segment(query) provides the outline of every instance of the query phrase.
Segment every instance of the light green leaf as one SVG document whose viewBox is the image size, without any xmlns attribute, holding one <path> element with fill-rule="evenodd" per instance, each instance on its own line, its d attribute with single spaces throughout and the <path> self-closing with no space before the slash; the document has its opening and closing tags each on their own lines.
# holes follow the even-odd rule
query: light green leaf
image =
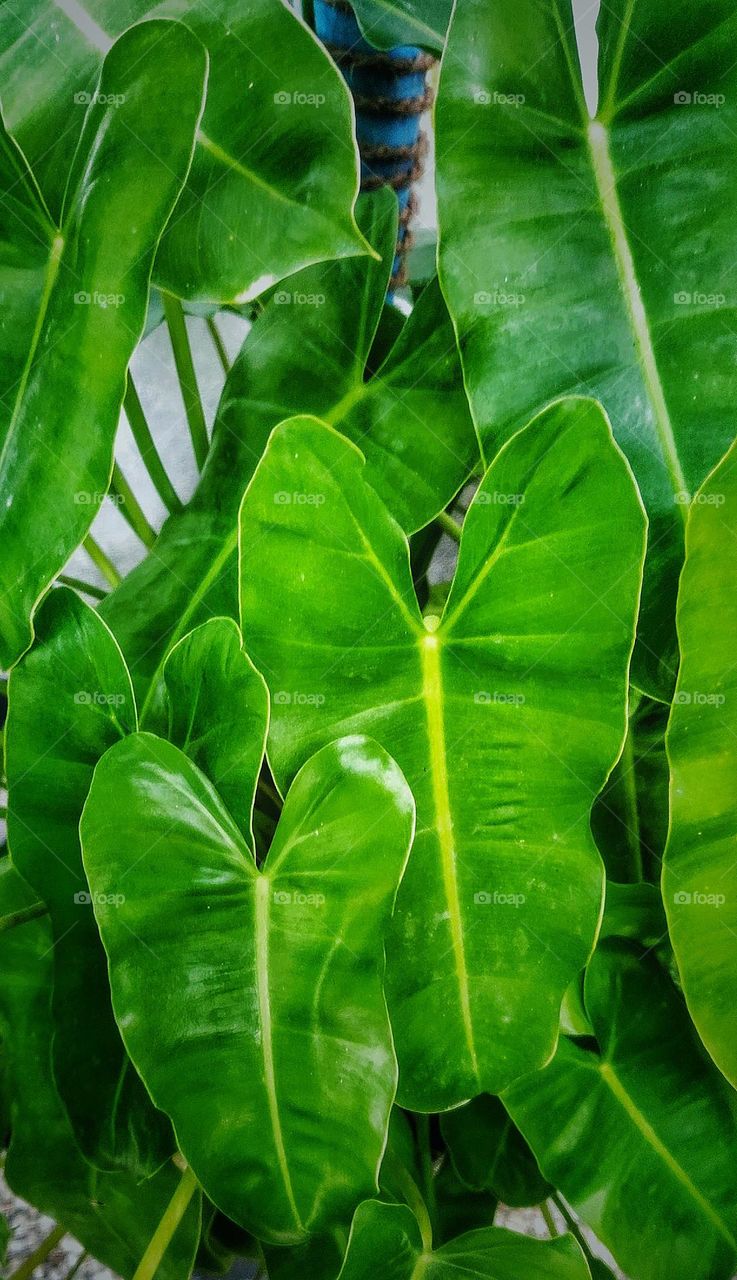
<svg viewBox="0 0 737 1280">
<path fill-rule="evenodd" d="M 169 655 L 164 668 L 164 677 L 169 713 L 166 737 L 183 751 L 211 781 L 243 834 L 252 840 L 251 819 L 256 786 L 264 752 L 268 718 L 268 694 L 263 682 L 243 650 L 238 626 L 231 619 L 217 618 L 201 625 L 176 645 Z"/>
<path fill-rule="evenodd" d="M 650 519 L 650 542 L 637 673 L 643 687 L 666 699 L 672 690 L 677 662 L 674 621 L 677 580 L 682 561 L 686 502 L 734 437 L 733 388 L 735 290 L 733 272 L 737 235 L 731 211 L 737 198 L 734 139 L 737 128 L 737 15 L 730 0 L 714 0 L 706 6 L 665 5 L 656 0 L 615 0 L 600 7 L 599 110 L 592 121 L 584 97 L 570 0 L 466 0 L 456 8 L 444 61 L 437 111 L 441 281 L 458 331 L 474 415 L 488 456 L 540 406 L 563 392 L 591 393 L 603 402 L 636 475 Z"/>
<path fill-rule="evenodd" d="M 422 1239 L 414 1216 L 408 1208 L 368 1200 L 358 1208 L 352 1226 L 348 1249 L 339 1280 L 369 1280 L 379 1274 L 388 1280 L 454 1280 L 460 1274 L 479 1280 L 591 1280 L 580 1246 L 570 1235 L 547 1242 L 526 1238 L 503 1229 L 490 1227 L 469 1232 L 433 1251 Z"/>
<path fill-rule="evenodd" d="M 413 788 L 418 807 L 418 832 L 388 943 L 387 991 L 400 1064 L 400 1103 L 416 1111 L 443 1111 L 482 1091 L 497 1092 L 518 1075 L 547 1060 L 555 1047 L 561 999 L 593 946 L 602 903 L 602 866 L 590 835 L 589 810 L 621 748 L 625 722 L 626 674 L 632 644 L 644 541 L 643 516 L 631 477 L 598 405 L 574 399 L 555 406 L 512 441 L 489 470 L 466 518 L 458 567 L 443 617 L 421 617 L 410 574 L 406 539 L 363 475 L 363 457 L 352 444 L 315 419 L 296 419 L 277 428 L 244 500 L 241 522 L 241 604 L 244 641 L 273 693 L 269 761 L 281 788 L 317 747 L 345 732 L 370 732 L 395 756 Z"/>
<path fill-rule="evenodd" d="M 8 668 L 31 642 L 30 616 L 38 600 L 85 533 L 108 486 L 115 433 L 124 392 L 128 362 L 144 326 L 154 251 L 188 172 L 204 93 L 206 54 L 197 40 L 180 24 L 153 22 L 139 25 L 121 38 L 106 59 L 94 102 L 88 108 L 59 227 L 48 247 L 46 270 L 27 299 L 34 316 L 33 338 L 15 375 L 14 399 L 0 456 L 0 535 L 4 549 L 0 565 L 0 667 Z M 94 409 L 94 430 L 90 426 L 91 405 Z"/>
<path fill-rule="evenodd" d="M 645 879 L 655 883 L 659 881 L 668 828 L 669 806 L 668 792 L 669 772 L 665 746 L 665 736 L 669 707 L 645 697 L 640 698 L 632 692 L 627 738 L 623 752 L 602 794 L 597 798 L 592 815 L 592 826 L 597 845 L 605 863 L 609 879 L 620 883 L 637 882 Z"/>
<path fill-rule="evenodd" d="M 128 1167 L 137 1173 L 152 1173 L 175 1148 L 167 1118 L 155 1111 L 126 1054 L 112 1013 L 105 956 L 99 939 L 79 842 L 78 824 L 97 761 L 113 743 L 136 729 L 136 711 L 128 672 L 115 641 L 101 618 L 72 592 L 63 587 L 48 594 L 36 617 L 37 643 L 10 675 L 6 763 L 9 792 L 8 835 L 14 865 L 49 908 L 53 935 L 53 1058 L 56 1083 L 82 1150 L 93 1163 L 103 1168 Z"/>
<path fill-rule="evenodd" d="M 95 893 L 96 916 L 110 962 L 113 1003 L 129 1051 L 157 1104 L 171 1114 L 181 1149 L 213 1202 L 239 1224 L 274 1244 L 298 1243 L 350 1215 L 359 1199 L 373 1193 L 396 1086 L 396 1066 L 382 986 L 384 933 L 412 838 L 415 808 L 405 781 L 385 752 L 362 737 L 334 742 L 306 765 L 294 782 L 265 865 L 260 869 L 214 787 L 176 747 L 143 733 L 114 746 L 98 766 L 81 825 L 85 865 Z M 122 893 L 126 901 L 110 906 L 109 896 Z"/>
<path fill-rule="evenodd" d="M 155 272 L 157 283 L 179 295 L 200 300 L 243 301 L 311 262 L 364 252 L 366 247 L 353 221 L 352 208 L 358 189 L 358 167 L 352 135 L 352 117 L 348 91 L 337 69 L 295 14 L 278 0 L 253 0 L 236 8 L 226 0 L 86 0 L 68 5 L 51 0 L 25 0 L 22 14 L 5 5 L 0 19 L 0 68 L 9 127 L 20 142 L 53 208 L 59 207 L 83 109 L 74 103 L 93 92 L 96 70 L 118 35 L 148 17 L 182 19 L 208 50 L 211 68 L 206 107 L 189 179 L 161 245 Z M 182 85 L 175 66 L 164 59 L 161 89 L 172 96 L 171 125 L 179 122 Z"/>
<path fill-rule="evenodd" d="M 481 1095 L 464 1106 L 444 1115 L 441 1120 L 441 1129 L 455 1168 L 466 1186 L 475 1190 L 490 1189 L 506 1206 L 517 1207 L 536 1205 L 550 1195 L 552 1188 L 542 1175 L 532 1152 L 499 1099 L 488 1095 Z"/>
<path fill-rule="evenodd" d="M 681 580 L 678 609 L 678 630 L 682 656 L 679 679 L 668 731 L 667 745 L 671 768 L 671 828 L 664 864 L 662 888 L 671 939 L 689 1010 L 707 1050 L 730 1081 L 737 1087 L 737 1014 L 734 996 L 737 977 L 737 897 L 734 872 L 737 825 L 735 782 L 737 715 L 737 677 L 734 664 L 734 641 L 737 623 L 737 467 L 737 450 L 733 447 L 697 496 L 689 516 L 686 563 Z"/>
<path fill-rule="evenodd" d="M 92 1169 L 79 1152 L 53 1081 L 51 1065 L 51 1025 L 50 1010 L 53 940 L 47 921 L 41 918 L 0 934 L 0 1026 L 11 1107 L 11 1139 L 4 1172 L 11 1190 L 67 1229 L 93 1256 L 126 1280 L 130 1280 L 182 1176 L 170 1162 L 145 1183 L 128 1173 L 100 1173 Z M 200 1228 L 200 1195 L 195 1194 L 164 1256 L 157 1274 L 163 1280 L 186 1280 L 191 1271 Z M 6 857 L 0 860 L 0 916 L 29 905 L 35 898 Z"/>
<path fill-rule="evenodd" d="M 430 285 L 381 362 L 381 368 L 366 380 L 367 363 L 382 312 L 396 242 L 396 199 L 387 191 L 360 200 L 359 224 L 381 259 L 357 258 L 310 269 L 291 279 L 273 298 L 251 331 L 226 383 L 214 425 L 212 445 L 199 487 L 187 510 L 168 519 L 154 551 L 104 603 L 102 611 L 121 643 L 142 700 L 153 681 L 150 702 L 155 703 L 167 646 L 211 613 L 237 613 L 237 515 L 242 496 L 275 425 L 295 412 L 310 411 L 328 418 L 365 450 L 371 480 L 409 531 L 428 521 L 447 505 L 478 460 L 478 448 L 466 401 L 454 336 L 437 284 Z"/>
<path fill-rule="evenodd" d="M 597 948 L 586 977 L 586 1004 L 598 1040 L 598 1050 L 562 1039 L 549 1067 L 516 1083 L 504 1096 L 505 1105 L 532 1147 L 543 1172 L 614 1255 L 624 1271 L 640 1280 L 672 1280 L 676 1275 L 698 1280 L 730 1280 L 737 1255 L 737 1137 L 730 1091 L 699 1047 L 681 997 L 655 958 L 629 942 L 607 942 Z"/>
</svg>

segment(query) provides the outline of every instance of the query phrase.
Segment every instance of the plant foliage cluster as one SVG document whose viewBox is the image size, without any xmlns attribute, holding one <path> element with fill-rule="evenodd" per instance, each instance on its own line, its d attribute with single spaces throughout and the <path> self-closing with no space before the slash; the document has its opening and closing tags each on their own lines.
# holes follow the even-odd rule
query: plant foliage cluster
<svg viewBox="0 0 737 1280">
<path fill-rule="evenodd" d="M 0 856 L 0 1128 L 8 1184 L 127 1280 L 186 1280 L 193 1268 L 224 1275 L 235 1256 L 253 1257 L 272 1280 L 600 1279 L 608 1275 L 591 1232 L 632 1280 L 729 1280 L 737 1266 L 737 661 L 737 457 L 734 453 L 737 17 L 730 1 L 607 0 L 599 19 L 599 105 L 592 117 L 585 99 L 570 0 L 459 0 L 355 2 L 365 36 L 378 47 L 416 44 L 443 57 L 437 104 L 438 274 L 416 285 L 408 318 L 385 300 L 397 236 L 397 200 L 389 190 L 361 196 L 351 101 L 339 71 L 302 19 L 278 1 L 27 0 L 0 9 L 0 352 L 0 624 L 8 846 Z M 141 341 L 166 327 L 200 480 L 183 502 L 150 429 L 129 365 Z M 89 527 L 108 494 L 142 544 L 141 562 L 122 580 Z M 113 454 L 122 411 L 168 518 L 155 532 Z M 202 408 L 190 342 L 204 318 L 227 375 L 211 431 Z M 551 1239 L 532 1240 L 493 1223 L 498 1206 L 544 1206 Z M 252 321 L 231 365 L 218 326 L 226 310 Z M 68 559 L 83 545 L 110 588 L 69 578 Z M 437 581 L 442 536 L 459 542 L 452 581 Z"/>
</svg>

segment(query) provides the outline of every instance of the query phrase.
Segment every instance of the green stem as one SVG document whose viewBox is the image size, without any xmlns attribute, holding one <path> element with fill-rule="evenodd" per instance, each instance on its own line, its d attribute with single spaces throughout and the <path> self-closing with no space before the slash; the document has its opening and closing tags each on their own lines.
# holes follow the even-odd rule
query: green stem
<svg viewBox="0 0 737 1280">
<path fill-rule="evenodd" d="M 559 1234 L 555 1221 L 547 1201 L 543 1201 L 539 1207 L 549 1233 L 551 1239 L 557 1238 Z"/>
<path fill-rule="evenodd" d="M 45 903 L 39 901 L 31 906 L 19 910 L 4 916 L 0 917 L 0 934 L 1 934 L 30 921 L 44 916 L 48 914 L 48 909 Z"/>
<path fill-rule="evenodd" d="M 424 1199 L 433 1231 L 437 1222 L 437 1200 L 430 1137 L 430 1119 L 428 1115 L 418 1113 L 415 1117 L 418 1147 Z"/>
<path fill-rule="evenodd" d="M 433 1238 L 432 1225 L 426 1204 L 414 1180 L 404 1166 L 399 1160 L 388 1153 L 385 1158 L 391 1166 L 392 1172 L 405 1198 L 407 1204 L 414 1214 L 418 1224 L 423 1244 L 423 1250 L 427 1253 L 432 1252 Z"/>
<path fill-rule="evenodd" d="M 217 327 L 214 316 L 209 316 L 206 320 L 206 324 L 221 365 L 227 378 L 231 368 L 230 361 L 221 335 Z"/>
<path fill-rule="evenodd" d="M 157 536 L 156 532 L 148 521 L 125 476 L 118 464 L 114 463 L 109 491 L 117 502 L 120 512 L 132 530 L 149 550 L 154 546 Z"/>
<path fill-rule="evenodd" d="M 580 1228 L 578 1223 L 558 1193 L 554 1193 L 550 1198 L 562 1214 L 568 1228 L 581 1247 L 588 1262 L 592 1262 L 595 1260 L 589 1245 Z"/>
<path fill-rule="evenodd" d="M 88 534 L 82 544 L 95 565 L 105 578 L 112 588 L 119 586 L 121 581 L 121 577 L 110 560 L 91 534 Z"/>
<path fill-rule="evenodd" d="M 133 1276 L 133 1280 L 152 1280 L 176 1231 L 182 1220 L 197 1186 L 197 1181 L 190 1168 L 186 1166 L 179 1183 L 157 1227 Z"/>
<path fill-rule="evenodd" d="M 446 534 L 450 537 L 457 543 L 461 541 L 462 528 L 447 512 L 443 511 L 436 516 L 436 522 Z"/>
<path fill-rule="evenodd" d="M 46 1238 L 37 1248 L 12 1274 L 9 1280 L 29 1280 L 37 1266 L 44 1262 L 49 1255 L 64 1236 L 66 1232 L 64 1227 L 57 1225 Z"/>
<path fill-rule="evenodd" d="M 83 1264 L 89 1256 L 86 1250 L 83 1250 L 64 1276 L 63 1280 L 73 1280 Z"/>
<path fill-rule="evenodd" d="M 125 414 L 134 439 L 149 476 L 162 502 L 170 514 L 182 510 L 182 504 L 172 485 L 152 436 L 137 390 L 129 373 L 124 405 Z"/>
<path fill-rule="evenodd" d="M 99 600 L 105 599 L 108 593 L 103 589 L 78 578 L 64 574 L 59 574 L 57 580 L 61 583 L 89 595 L 93 598 Z"/>
<path fill-rule="evenodd" d="M 203 468 L 209 449 L 209 441 L 203 408 L 196 377 L 184 312 L 180 300 L 162 290 L 162 295 L 166 320 L 169 331 L 177 371 L 196 462 L 200 472 Z"/>
</svg>

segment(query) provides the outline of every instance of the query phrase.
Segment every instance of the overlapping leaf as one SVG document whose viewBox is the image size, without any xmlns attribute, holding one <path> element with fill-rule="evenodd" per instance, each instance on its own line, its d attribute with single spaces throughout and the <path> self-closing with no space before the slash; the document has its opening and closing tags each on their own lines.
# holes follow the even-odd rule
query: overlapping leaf
<svg viewBox="0 0 737 1280">
<path fill-rule="evenodd" d="M 107 972 L 82 861 L 77 827 L 97 762 L 111 744 L 136 729 L 136 710 L 129 676 L 116 642 L 100 618 L 71 591 L 63 588 L 51 592 L 36 615 L 37 643 L 11 674 L 5 760 L 9 789 L 8 834 L 14 865 L 49 908 L 54 939 L 53 1054 L 56 1082 L 82 1150 L 96 1165 L 109 1168 L 126 1167 L 151 1173 L 175 1148 L 166 1117 L 156 1113 L 127 1057 L 111 1009 Z"/>
<path fill-rule="evenodd" d="M 128 363 L 144 326 L 151 268 L 156 247 L 188 172 L 204 95 L 207 55 L 197 40 L 181 24 L 149 21 L 122 36 L 106 59 L 94 99 L 88 107 L 58 229 L 45 244 L 45 272 L 31 271 L 25 303 L 34 320 L 31 340 L 12 376 L 12 395 L 4 374 L 8 418 L 0 458 L 0 535 L 4 549 L 0 566 L 0 666 L 8 668 L 31 642 L 30 616 L 39 598 L 85 533 L 107 488 Z M 11 334 L 8 357 L 21 355 Z M 27 173 L 17 181 L 29 188 Z"/>
<path fill-rule="evenodd" d="M 278 0 L 254 0 L 235 9 L 227 0 L 169 0 L 152 6 L 151 0 L 84 0 L 84 4 L 57 4 L 52 0 L 27 0 L 22 9 L 5 5 L 0 16 L 0 71 L 9 126 L 22 145 L 53 209 L 59 208 L 66 183 L 66 167 L 75 151 L 84 101 L 93 93 L 97 69 L 118 35 L 148 17 L 183 19 L 208 50 L 211 66 L 207 103 L 189 179 L 161 246 L 156 265 L 156 282 L 187 298 L 242 301 L 310 262 L 365 251 L 351 214 L 359 183 L 349 98 L 340 74 L 296 16 Z M 169 118 L 176 124 L 182 87 L 175 65 L 162 61 L 161 87 L 177 97 Z"/>
<path fill-rule="evenodd" d="M 261 870 L 213 785 L 177 748 L 149 734 L 138 734 L 113 747 L 99 764 L 81 823 L 82 842 L 100 930 L 109 957 L 114 1006 L 127 1046 L 155 1101 L 173 1118 L 179 1145 L 211 1199 L 234 1220 L 274 1244 L 298 1243 L 348 1218 L 359 1200 L 374 1191 L 396 1084 L 396 1064 L 382 986 L 384 933 L 412 838 L 415 808 L 407 784 L 384 751 L 364 738 L 346 738 L 325 748 L 304 767 L 289 793 L 274 841 Z M 124 893 L 125 901 L 111 907 L 110 897 Z"/>
<path fill-rule="evenodd" d="M 313 419 L 295 420 L 277 428 L 244 500 L 241 522 L 241 610 L 245 643 L 272 689 L 270 762 L 282 789 L 315 748 L 344 732 L 370 732 L 397 758 L 418 803 L 418 832 L 388 943 L 388 994 L 400 1065 L 400 1102 L 416 1110 L 443 1110 L 483 1091 L 497 1092 L 533 1064 L 542 1064 L 554 1050 L 562 994 L 590 954 L 601 910 L 602 868 L 589 831 L 589 809 L 620 750 L 624 728 L 626 676 L 637 604 L 644 534 L 642 513 L 632 480 L 598 407 L 586 400 L 559 403 L 513 440 L 488 472 L 466 519 L 459 564 L 442 620 L 420 615 L 409 570 L 407 541 L 363 475 L 363 459 L 354 445 Z"/>
<path fill-rule="evenodd" d="M 737 120 L 737 67 L 733 56 L 737 19 L 730 0 L 701 5 L 664 6 L 656 0 L 621 0 L 600 7 L 599 110 L 592 121 L 584 97 L 570 0 L 472 1 L 457 5 L 448 41 L 437 111 L 441 281 L 461 340 L 468 389 L 482 439 L 490 453 L 550 397 L 577 390 L 601 399 L 637 477 L 650 519 L 650 548 L 637 676 L 647 689 L 668 696 L 675 680 L 675 597 L 683 550 L 685 503 L 734 437 L 733 378 L 735 290 L 732 274 L 737 234 L 731 213 L 737 192 L 733 152 Z"/>
<path fill-rule="evenodd" d="M 381 262 L 364 257 L 309 270 L 287 282 L 255 325 L 226 382 L 214 428 L 211 449 L 198 490 L 185 512 L 174 516 L 165 525 L 154 552 L 103 605 L 102 611 L 123 646 L 137 690 L 144 694 L 154 682 L 149 701 L 155 706 L 167 645 L 212 613 L 237 613 L 237 512 L 244 492 L 275 425 L 293 412 L 312 411 L 327 415 L 367 451 L 371 478 L 408 529 L 415 529 L 446 506 L 477 460 L 478 450 L 463 390 L 459 362 L 446 311 L 435 286 L 431 285 L 381 363 L 379 371 L 365 381 L 365 367 L 380 319 L 395 246 L 396 202 L 387 192 L 360 201 L 359 219 L 364 232 L 381 255 Z M 384 319 L 396 313 L 385 307 Z"/>
<path fill-rule="evenodd" d="M 586 1002 L 599 1047 L 593 1048 L 562 1038 L 552 1063 L 542 1071 L 517 1082 L 504 1096 L 505 1105 L 529 1142 L 544 1173 L 610 1249 L 625 1272 L 642 1280 L 670 1280 L 677 1275 L 697 1280 L 726 1280 L 733 1275 L 737 1246 L 737 1135 L 730 1091 L 698 1046 L 681 997 L 655 958 L 632 943 L 611 939 L 598 947 L 586 975 Z"/>
<path fill-rule="evenodd" d="M 364 35 L 369 42 L 380 48 L 390 48 L 394 46 L 418 45 L 437 55 L 442 52 L 452 7 L 450 0 L 424 0 L 423 4 L 415 0 L 356 0 L 355 12 Z"/>
<path fill-rule="evenodd" d="M 671 768 L 672 820 L 664 866 L 663 893 L 672 942 L 690 1013 L 704 1042 L 720 1069 L 737 1087 L 737 1018 L 734 995 L 737 978 L 737 894 L 735 890 L 735 839 L 737 831 L 735 784 L 737 717 L 737 681 L 734 646 L 737 624 L 737 453 L 733 448 L 699 493 L 689 515 L 686 561 L 679 594 L 678 626 L 682 660 L 667 739 Z"/>
<path fill-rule="evenodd" d="M 54 1084 L 51 1066 L 51 1029 L 50 1010 L 53 940 L 47 921 L 39 918 L 0 935 L 0 1030 L 11 1111 L 11 1139 L 4 1172 L 11 1189 L 71 1232 L 92 1255 L 126 1280 L 131 1279 L 182 1175 L 170 1162 L 145 1183 L 128 1173 L 97 1173 L 81 1156 Z M 200 1227 L 200 1196 L 195 1194 L 162 1259 L 158 1274 L 165 1280 L 185 1280 L 191 1273 Z M 0 860 L 0 916 L 30 906 L 34 898 L 7 857 Z"/>
<path fill-rule="evenodd" d="M 445 1115 L 441 1120 L 442 1133 L 459 1176 L 467 1186 L 475 1190 L 489 1189 L 509 1207 L 519 1207 L 538 1204 L 548 1196 L 552 1189 L 540 1172 L 533 1153 L 511 1120 L 501 1101 L 489 1095 L 481 1095 L 464 1106 Z"/>
<path fill-rule="evenodd" d="M 388 1280 L 452 1280 L 460 1273 L 474 1280 L 590 1280 L 588 1268 L 579 1246 L 570 1235 L 545 1243 L 499 1228 L 489 1228 L 472 1231 L 435 1250 L 423 1240 L 415 1217 L 407 1207 L 370 1201 L 360 1206 L 355 1216 L 340 1280 L 369 1280 L 380 1272 Z"/>
</svg>

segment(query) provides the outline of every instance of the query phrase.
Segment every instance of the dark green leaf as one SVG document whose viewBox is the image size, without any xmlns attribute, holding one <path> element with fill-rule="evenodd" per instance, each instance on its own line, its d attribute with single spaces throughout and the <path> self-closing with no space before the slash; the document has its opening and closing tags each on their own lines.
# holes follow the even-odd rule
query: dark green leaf
<svg viewBox="0 0 737 1280">
<path fill-rule="evenodd" d="M 355 11 L 364 36 L 370 43 L 379 48 L 387 49 L 397 45 L 417 45 L 439 55 L 443 50 L 446 31 L 452 10 L 452 0 L 359 0 L 355 1 Z"/>
<path fill-rule="evenodd" d="M 181 1178 L 179 1171 L 170 1162 L 145 1183 L 127 1173 L 99 1173 L 84 1161 L 75 1143 L 64 1108 L 56 1092 L 51 1069 L 51 1027 L 50 1010 L 53 940 L 46 920 L 40 918 L 0 935 L 0 1029 L 7 1053 L 7 1074 L 12 1107 L 12 1136 L 4 1171 L 11 1190 L 67 1229 L 97 1259 L 126 1280 L 130 1280 Z M 187 1280 L 191 1270 L 200 1229 L 199 1193 L 192 1200 L 157 1270 L 160 1280 Z M 0 861 L 0 915 L 19 910 L 34 898 L 6 857 Z"/>
<path fill-rule="evenodd" d="M 602 5 L 599 23 L 600 104 L 594 121 L 587 110 L 574 31 L 572 0 L 465 0 L 456 7 L 443 66 L 437 112 L 441 280 L 458 330 L 475 418 L 489 455 L 552 396 L 578 391 L 601 399 L 638 479 L 651 524 L 637 677 L 658 696 L 670 696 L 676 669 L 674 616 L 687 501 L 734 437 L 734 263 L 737 235 L 732 211 L 737 197 L 734 139 L 737 132 L 737 15 L 731 0 L 669 5 L 656 0 L 618 0 Z"/>
<path fill-rule="evenodd" d="M 114 1006 L 129 1051 L 157 1103 L 171 1115 L 181 1148 L 212 1201 L 238 1223 L 274 1244 L 298 1243 L 349 1216 L 358 1200 L 374 1190 L 396 1084 L 396 1067 L 382 987 L 384 933 L 412 836 L 415 808 L 403 777 L 384 751 L 364 738 L 349 738 L 328 746 L 302 769 L 289 794 L 272 847 L 261 871 L 211 782 L 174 746 L 143 733 L 115 745 L 99 765 L 81 823 L 85 865 L 94 890 L 97 919 L 110 962 Z M 124 891 L 125 901 L 111 906 L 109 898 Z"/>
<path fill-rule="evenodd" d="M 552 1188 L 541 1174 L 535 1157 L 499 1099 L 483 1094 L 466 1105 L 443 1116 L 441 1122 L 442 1132 L 458 1174 L 466 1185 L 475 1190 L 490 1189 L 506 1206 L 517 1207 L 536 1205 L 550 1195 Z"/>
<path fill-rule="evenodd" d="M 136 729 L 136 711 L 128 671 L 113 637 L 99 616 L 72 592 L 64 588 L 50 592 L 36 616 L 37 643 L 10 675 L 6 760 L 9 789 L 8 837 L 15 866 L 49 908 L 54 939 L 53 1056 L 57 1085 L 83 1152 L 102 1168 L 129 1167 L 135 1172 L 152 1172 L 175 1148 L 167 1119 L 155 1111 L 126 1054 L 112 1013 L 105 956 L 99 939 L 79 843 L 78 824 L 96 764 L 109 746 Z"/>
<path fill-rule="evenodd" d="M 40 597 L 84 535 L 108 486 L 115 434 L 124 393 L 127 365 L 145 324 L 150 272 L 157 244 L 189 170 L 195 133 L 202 108 L 207 56 L 198 41 L 179 23 L 151 22 L 136 26 L 117 41 L 105 61 L 95 98 L 88 108 L 58 230 L 49 244 L 44 275 L 35 273 L 27 304 L 34 317 L 33 338 L 14 373 L 13 401 L 0 457 L 0 667 L 8 668 L 31 642 L 30 617 Z M 68 99 L 65 112 L 76 109 Z"/>
<path fill-rule="evenodd" d="M 631 943 L 607 942 L 598 948 L 588 969 L 585 1000 L 599 1045 L 599 1052 L 562 1039 L 554 1059 L 547 1068 L 518 1082 L 505 1095 L 504 1102 L 533 1149 L 543 1172 L 613 1254 L 625 1272 L 642 1280 L 671 1280 L 678 1275 L 696 1280 L 726 1280 L 733 1275 L 737 1246 L 737 1139 L 730 1091 L 699 1048 L 681 997 L 656 960 Z"/>
<path fill-rule="evenodd" d="M 458 567 L 444 614 L 421 618 L 411 578 L 406 538 L 363 476 L 363 457 L 353 445 L 317 420 L 297 419 L 276 429 L 244 501 L 241 526 L 241 608 L 249 650 L 272 690 L 270 762 L 282 789 L 315 748 L 344 732 L 369 731 L 397 758 L 418 803 L 418 832 L 389 939 L 387 989 L 401 1070 L 400 1103 L 415 1110 L 442 1111 L 482 1091 L 497 1092 L 523 1071 L 546 1061 L 555 1047 L 562 994 L 588 958 L 598 926 L 604 875 L 589 829 L 590 806 L 620 750 L 624 731 L 626 675 L 633 634 L 644 538 L 643 517 L 632 479 L 597 405 L 577 399 L 559 403 L 513 440 L 490 469 L 467 515 Z M 283 491 L 296 496 L 292 504 L 279 503 Z"/>
<path fill-rule="evenodd" d="M 119 33 L 151 16 L 183 18 L 208 51 L 211 69 L 206 108 L 189 179 L 161 245 L 156 268 L 156 282 L 182 296 L 205 300 L 244 301 L 300 267 L 323 258 L 361 253 L 365 248 L 351 215 L 358 179 L 348 92 L 337 69 L 289 8 L 275 0 L 256 0 L 234 7 L 230 0 L 169 0 L 152 6 L 151 0 L 89 0 L 60 7 L 51 0 L 25 0 L 22 13 L 6 5 L 0 16 L 0 71 L 9 126 L 21 144 L 54 209 L 59 206 L 79 130 L 82 107 L 75 104 L 92 94 L 97 69 Z M 181 128 L 184 111 L 183 80 L 163 49 L 159 89 L 170 96 L 169 127 Z"/>
</svg>

